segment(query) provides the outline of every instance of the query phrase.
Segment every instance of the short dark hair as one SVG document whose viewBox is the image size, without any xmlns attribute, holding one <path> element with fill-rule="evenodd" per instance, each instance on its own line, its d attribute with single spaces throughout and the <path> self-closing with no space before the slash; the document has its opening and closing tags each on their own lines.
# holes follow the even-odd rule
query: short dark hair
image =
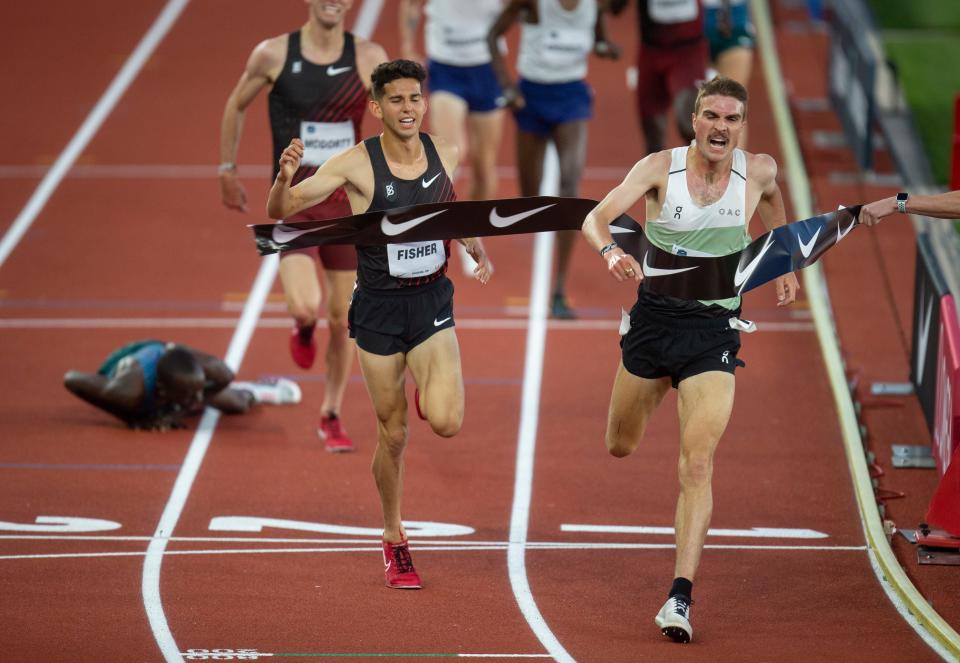
<svg viewBox="0 0 960 663">
<path fill-rule="evenodd" d="M 379 101 L 384 96 L 384 88 L 386 84 L 395 80 L 406 78 L 414 79 L 421 83 L 427 79 L 427 73 L 423 66 L 411 60 L 399 59 L 382 63 L 375 68 L 371 75 L 372 87 L 372 95 L 374 99 Z"/>
<path fill-rule="evenodd" d="M 740 83 L 732 79 L 718 76 L 700 86 L 696 99 L 694 109 L 694 114 L 698 116 L 701 106 L 701 102 L 704 97 L 711 96 L 726 96 L 734 98 L 743 103 L 743 117 L 746 118 L 748 94 L 746 88 Z"/>
<path fill-rule="evenodd" d="M 157 374 L 165 381 L 176 380 L 202 372 L 202 368 L 192 352 L 181 346 L 175 345 L 167 348 L 157 361 Z"/>
</svg>

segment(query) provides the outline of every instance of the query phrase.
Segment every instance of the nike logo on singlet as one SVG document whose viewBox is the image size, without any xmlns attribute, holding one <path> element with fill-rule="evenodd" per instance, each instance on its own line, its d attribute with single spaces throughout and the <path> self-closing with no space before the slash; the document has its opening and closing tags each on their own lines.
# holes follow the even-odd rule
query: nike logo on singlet
<svg viewBox="0 0 960 663">
<path fill-rule="evenodd" d="M 325 229 L 333 226 L 337 224 L 324 225 L 318 228 L 304 229 L 300 229 L 280 224 L 274 227 L 272 231 L 272 237 L 275 242 L 279 244 L 285 244 L 303 235 Z"/>
<path fill-rule="evenodd" d="M 333 67 L 332 65 L 327 67 L 326 71 L 327 75 L 333 77 L 343 73 L 352 69 L 352 66 L 340 67 Z"/>
<path fill-rule="evenodd" d="M 447 211 L 444 209 L 400 223 L 394 223 L 390 221 L 387 216 L 384 216 L 381 222 L 381 229 L 384 234 L 388 236 L 395 236 L 401 234 L 426 221 L 433 217 Z"/>
<path fill-rule="evenodd" d="M 426 189 L 431 186 L 434 181 L 441 175 L 438 173 L 431 178 L 432 179 L 426 180 L 422 179 L 421 182 L 422 188 Z"/>
<path fill-rule="evenodd" d="M 816 232 L 809 241 L 805 243 L 798 235 L 798 241 L 801 253 L 804 258 L 809 258 L 810 255 L 822 228 L 818 228 Z"/>
<path fill-rule="evenodd" d="M 648 260 L 648 251 L 644 255 L 642 270 L 645 277 L 654 277 L 663 276 L 685 272 L 698 268 L 698 266 L 689 267 L 685 268 L 669 269 L 656 268 L 649 265 Z"/>
<path fill-rule="evenodd" d="M 491 225 L 497 228 L 506 228 L 526 218 L 555 205 L 551 204 L 545 206 L 507 216 L 500 216 L 497 212 L 495 207 L 490 213 L 489 218 Z"/>
</svg>

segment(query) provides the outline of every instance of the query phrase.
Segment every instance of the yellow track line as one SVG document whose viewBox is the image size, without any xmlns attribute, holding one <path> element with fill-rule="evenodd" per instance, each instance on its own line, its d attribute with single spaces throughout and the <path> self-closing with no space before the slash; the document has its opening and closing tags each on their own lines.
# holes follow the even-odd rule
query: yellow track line
<svg viewBox="0 0 960 663">
<path fill-rule="evenodd" d="M 846 381 L 826 286 L 821 267 L 818 263 L 802 271 L 821 349 L 827 369 L 838 412 L 840 426 L 872 565 L 881 583 L 898 609 L 909 614 L 914 628 L 929 645 L 941 654 L 960 658 L 960 636 L 928 603 L 911 582 L 893 553 L 883 530 L 865 458 L 856 415 Z M 758 37 L 758 43 L 765 79 L 786 165 L 786 176 L 796 214 L 802 219 L 813 216 L 809 183 L 792 119 L 789 113 L 767 0 L 750 0 L 750 6 Z"/>
</svg>

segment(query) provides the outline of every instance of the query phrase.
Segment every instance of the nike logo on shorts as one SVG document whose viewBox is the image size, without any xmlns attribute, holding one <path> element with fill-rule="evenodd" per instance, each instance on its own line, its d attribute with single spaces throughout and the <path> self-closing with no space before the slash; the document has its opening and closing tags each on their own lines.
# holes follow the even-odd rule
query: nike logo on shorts
<svg viewBox="0 0 960 663">
<path fill-rule="evenodd" d="M 435 319 L 433 323 L 435 327 L 439 327 L 452 318 L 452 315 L 447 317 L 439 320 Z"/>
</svg>

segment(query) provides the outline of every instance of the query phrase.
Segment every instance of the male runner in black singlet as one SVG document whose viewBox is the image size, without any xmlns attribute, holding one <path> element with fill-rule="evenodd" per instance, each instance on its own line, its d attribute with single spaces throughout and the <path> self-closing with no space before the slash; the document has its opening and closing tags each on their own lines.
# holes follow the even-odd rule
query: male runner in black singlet
<svg viewBox="0 0 960 663">
<path fill-rule="evenodd" d="M 400 514 L 404 450 L 407 440 L 407 404 L 404 392 L 404 372 L 409 367 L 419 392 L 418 411 L 437 434 L 448 438 L 460 431 L 464 409 L 464 389 L 452 305 L 453 285 L 445 275 L 450 242 L 441 240 L 400 244 L 357 246 L 358 282 L 349 311 L 350 335 L 356 339 L 362 372 L 378 419 L 378 443 L 372 467 L 381 499 L 384 518 L 384 559 L 388 587 L 416 589 L 422 584 L 413 566 Z M 459 158 L 457 147 L 418 131 L 427 107 L 420 87 L 427 74 L 419 64 L 403 59 L 379 65 L 372 74 L 371 112 L 383 122 L 383 132 L 330 159 L 305 181 L 290 186 L 305 149 L 302 142 L 295 138 L 280 157 L 280 171 L 270 192 L 267 209 L 272 218 L 283 218 L 325 199 L 339 187 L 344 187 L 354 213 L 456 200 L 451 179 Z M 493 272 L 479 238 L 459 239 L 478 264 L 475 277 L 484 284 Z"/>
<path fill-rule="evenodd" d="M 370 74 L 374 67 L 387 59 L 381 46 L 345 32 L 343 23 L 353 0 L 308 0 L 308 21 L 297 31 L 267 39 L 255 47 L 241 77 L 226 103 L 221 128 L 220 186 L 223 203 L 229 208 L 246 212 L 246 193 L 237 175 L 236 162 L 246 109 L 264 88 L 269 88 L 269 112 L 276 175 L 280 155 L 292 138 L 298 137 L 305 143 L 305 154 L 294 181 L 308 178 L 327 158 L 354 145 L 360 138 L 360 127 L 367 103 Z M 347 310 L 356 275 L 356 253 L 350 246 L 330 246 L 284 252 L 281 256 L 279 271 L 289 311 L 295 322 L 289 341 L 292 358 L 302 369 L 313 366 L 317 350 L 314 332 L 321 301 L 321 291 L 316 266 L 318 258 L 324 269 L 329 337 L 325 360 L 325 389 L 318 432 L 329 452 L 353 451 L 353 444 L 341 424 L 339 417 L 353 358 L 353 344 L 347 335 Z M 351 215 L 346 195 L 341 188 L 321 204 L 302 211 L 288 220 L 320 220 Z"/>
</svg>

